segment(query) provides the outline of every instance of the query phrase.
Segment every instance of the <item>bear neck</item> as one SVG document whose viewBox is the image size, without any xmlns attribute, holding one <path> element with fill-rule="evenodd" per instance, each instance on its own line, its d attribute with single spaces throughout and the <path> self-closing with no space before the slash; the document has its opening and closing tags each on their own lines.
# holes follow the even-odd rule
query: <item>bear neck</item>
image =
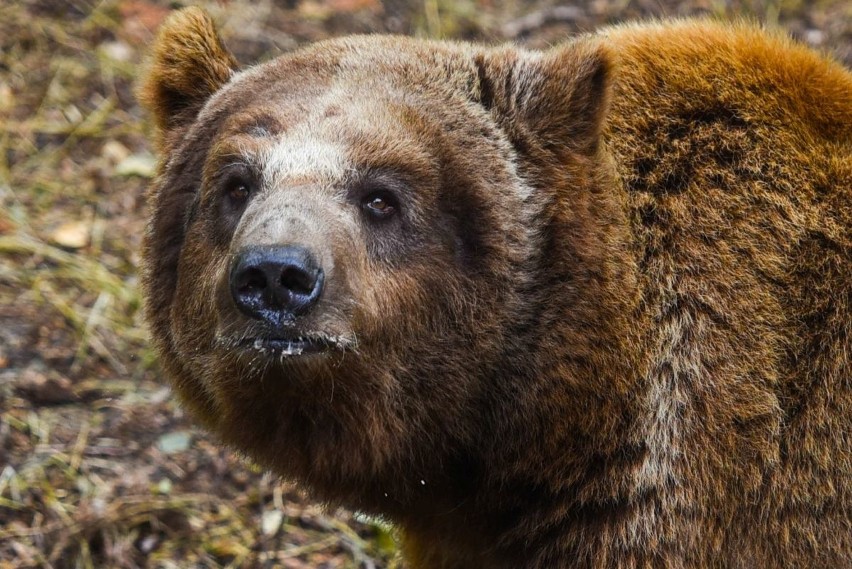
<svg viewBox="0 0 852 569">
<path fill-rule="evenodd" d="M 576 536 L 577 549 L 590 545 L 583 535 L 606 535 L 601 525 L 622 525 L 639 512 L 632 506 L 647 491 L 638 472 L 647 467 L 645 371 L 650 362 L 634 360 L 629 354 L 648 353 L 635 347 L 648 341 L 642 330 L 650 330 L 640 302 L 638 266 L 626 195 L 612 161 L 602 144 L 592 160 L 579 159 L 565 172 L 539 173 L 543 218 L 548 220 L 533 258 L 518 270 L 532 272 L 529 288 L 517 292 L 524 301 L 507 336 L 505 351 L 483 379 L 488 385 L 477 408 L 487 410 L 480 437 L 448 463 L 444 492 L 432 494 L 419 506 L 400 513 L 410 549 L 425 560 L 423 566 L 444 566 L 438 549 L 420 550 L 419 543 L 445 543 L 443 550 L 464 551 L 502 551 L 495 559 L 469 558 L 463 563 L 495 567 L 514 558 L 524 567 L 535 555 L 537 528 L 548 527 L 559 535 Z M 487 528 L 481 535 L 471 536 L 469 527 Z"/>
</svg>

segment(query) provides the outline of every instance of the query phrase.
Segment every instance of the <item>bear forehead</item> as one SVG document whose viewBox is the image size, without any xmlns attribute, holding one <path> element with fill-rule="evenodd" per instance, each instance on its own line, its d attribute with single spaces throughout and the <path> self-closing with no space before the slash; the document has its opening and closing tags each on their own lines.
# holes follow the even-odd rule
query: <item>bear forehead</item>
<svg viewBox="0 0 852 569">
<path fill-rule="evenodd" d="M 422 53 L 421 44 L 402 38 L 349 38 L 339 41 L 332 41 L 284 56 L 236 74 L 208 103 L 197 119 L 197 127 L 219 121 L 211 156 L 212 160 L 241 156 L 261 167 L 267 183 L 280 183 L 286 180 L 314 178 L 328 182 L 342 178 L 350 168 L 366 165 L 423 174 L 434 168 L 435 157 L 430 145 L 440 138 L 433 134 L 450 115 L 469 115 L 463 108 L 446 105 L 447 96 L 470 100 L 470 82 L 474 76 L 471 59 L 463 56 L 464 45 L 439 54 L 444 63 L 436 69 L 433 53 Z M 456 85 L 435 81 L 436 74 L 458 76 Z"/>
<path fill-rule="evenodd" d="M 435 166 L 436 156 L 429 137 L 424 135 L 431 127 L 412 109 L 405 106 L 376 102 L 351 104 L 351 95 L 332 91 L 316 98 L 307 108 L 295 102 L 291 104 L 258 103 L 226 118 L 219 131 L 209 157 L 208 166 L 217 170 L 234 162 L 242 162 L 254 166 L 261 174 L 263 183 L 270 186 L 304 183 L 334 184 L 344 179 L 349 179 L 355 170 L 389 170 L 419 178 L 430 176 Z"/>
<path fill-rule="evenodd" d="M 348 81 L 370 78 L 387 80 L 396 77 L 410 81 L 440 78 L 451 83 L 472 69 L 472 56 L 483 49 L 469 44 L 453 42 L 433 42 L 404 37 L 374 35 L 337 38 L 319 42 L 280 56 L 268 62 L 249 69 L 237 75 L 252 75 L 266 81 L 284 78 L 296 72 L 300 81 L 312 72 L 327 77 L 331 70 Z"/>
<path fill-rule="evenodd" d="M 393 101 L 415 101 L 420 105 L 439 94 L 439 99 L 454 94 L 469 97 L 477 80 L 472 47 L 465 44 L 446 44 L 415 41 L 409 38 L 378 36 L 359 36 L 321 42 L 236 73 L 231 79 L 208 103 L 207 109 L 215 109 L 226 105 L 232 115 L 235 110 L 265 108 L 269 114 L 284 115 L 289 111 L 295 118 L 320 113 L 337 114 L 342 107 L 357 107 L 373 111 L 382 110 L 375 103 Z M 281 123 L 271 122 L 268 126 L 281 127 Z"/>
</svg>

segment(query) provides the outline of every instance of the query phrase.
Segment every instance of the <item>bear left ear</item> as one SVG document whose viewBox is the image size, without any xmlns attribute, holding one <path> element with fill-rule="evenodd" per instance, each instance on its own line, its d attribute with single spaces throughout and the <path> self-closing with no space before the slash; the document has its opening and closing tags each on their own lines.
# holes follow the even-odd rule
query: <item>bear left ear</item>
<svg viewBox="0 0 852 569">
<path fill-rule="evenodd" d="M 156 123 L 161 144 L 172 130 L 192 122 L 211 95 L 228 82 L 238 65 L 233 56 L 225 49 L 210 17 L 200 8 L 190 7 L 171 14 L 161 27 L 152 49 L 150 66 L 139 91 L 140 100 L 152 114 Z"/>
<path fill-rule="evenodd" d="M 613 66 L 612 59 L 603 46 L 590 40 L 580 40 L 574 43 L 544 52 L 519 52 L 512 48 L 482 53 L 475 58 L 479 76 L 479 101 L 489 109 L 516 145 L 528 148 L 535 147 L 558 153 L 566 150 L 591 157 L 597 150 L 610 99 L 610 80 Z"/>
</svg>

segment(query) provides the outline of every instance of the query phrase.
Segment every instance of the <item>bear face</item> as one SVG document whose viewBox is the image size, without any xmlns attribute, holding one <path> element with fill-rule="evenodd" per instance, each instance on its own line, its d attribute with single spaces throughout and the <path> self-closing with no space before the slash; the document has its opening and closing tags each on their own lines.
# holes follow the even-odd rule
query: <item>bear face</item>
<svg viewBox="0 0 852 569">
<path fill-rule="evenodd" d="M 285 475 L 312 482 L 325 500 L 342 500 L 372 511 L 385 511 L 388 496 L 405 505 L 411 484 L 443 477 L 441 465 L 478 441 L 483 427 L 500 408 L 483 404 L 508 350 L 523 352 L 536 335 L 512 332 L 535 326 L 529 298 L 543 250 L 538 226 L 552 197 L 526 181 L 534 175 L 542 186 L 549 175 L 593 186 L 601 168 L 594 160 L 606 96 L 607 59 L 602 52 L 587 47 L 551 58 L 509 50 L 486 52 L 465 45 L 421 43 L 402 38 L 354 38 L 326 42 L 241 73 L 232 72 L 233 60 L 223 51 L 208 20 L 197 10 L 186 10 L 165 25 L 144 94 L 156 118 L 165 161 L 152 194 L 154 211 L 145 244 L 147 261 L 144 280 L 153 332 L 179 393 L 202 420 L 229 441 Z M 536 85 L 555 81 L 567 95 L 562 124 L 540 120 L 549 101 L 535 99 Z M 547 149 L 542 141 L 567 134 L 574 145 Z M 516 148 L 524 140 L 530 153 L 520 161 Z"/>
</svg>

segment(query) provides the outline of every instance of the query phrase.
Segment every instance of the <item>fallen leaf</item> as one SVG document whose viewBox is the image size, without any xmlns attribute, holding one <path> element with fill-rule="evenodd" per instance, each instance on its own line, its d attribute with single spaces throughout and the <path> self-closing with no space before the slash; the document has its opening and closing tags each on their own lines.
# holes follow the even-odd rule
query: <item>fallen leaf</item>
<svg viewBox="0 0 852 569">
<path fill-rule="evenodd" d="M 12 109 L 15 103 L 15 99 L 14 94 L 11 87 L 8 83 L 4 82 L 0 82 L 0 111 L 6 111 Z"/>
<path fill-rule="evenodd" d="M 268 536 L 272 536 L 277 533 L 283 522 L 284 516 L 282 511 L 277 509 L 264 511 L 261 522 L 261 529 L 264 535 Z"/>
<path fill-rule="evenodd" d="M 131 154 L 130 150 L 122 143 L 116 140 L 108 140 L 103 146 L 101 150 L 101 155 L 112 164 L 116 165 L 127 159 Z"/>
<path fill-rule="evenodd" d="M 11 233 L 16 227 L 12 220 L 2 216 L 0 216 L 0 235 Z"/>
<path fill-rule="evenodd" d="M 122 176 L 137 176 L 147 178 L 153 177 L 156 169 L 156 158 L 150 154 L 145 153 L 141 154 L 133 154 L 128 156 L 115 166 L 115 174 Z"/>
<path fill-rule="evenodd" d="M 88 245 L 90 236 L 90 224 L 83 221 L 76 220 L 64 223 L 57 228 L 52 234 L 50 239 L 55 244 L 68 249 L 80 249 Z"/>
<path fill-rule="evenodd" d="M 99 48 L 101 52 L 110 59 L 121 62 L 127 62 L 133 59 L 135 52 L 126 42 L 120 41 L 104 42 Z"/>
<path fill-rule="evenodd" d="M 205 549 L 211 554 L 224 557 L 238 557 L 245 556 L 249 551 L 248 547 L 243 543 L 237 539 L 229 537 L 224 537 L 211 540 L 205 545 Z"/>
</svg>

